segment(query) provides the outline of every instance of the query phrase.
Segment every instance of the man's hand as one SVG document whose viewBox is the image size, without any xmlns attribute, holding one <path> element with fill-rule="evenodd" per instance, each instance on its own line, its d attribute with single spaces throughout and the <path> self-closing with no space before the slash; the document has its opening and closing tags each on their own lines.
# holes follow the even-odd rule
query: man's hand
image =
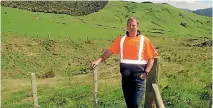
<svg viewBox="0 0 213 108">
<path fill-rule="evenodd" d="M 97 67 L 100 63 L 102 58 L 100 58 L 90 64 L 90 68 L 93 69 Z"/>
<path fill-rule="evenodd" d="M 144 74 L 141 74 L 140 78 L 144 80 L 146 80 L 148 77 L 146 73 L 142 73 Z"/>
<path fill-rule="evenodd" d="M 95 61 L 91 63 L 90 68 L 93 69 L 99 65 L 101 61 L 104 61 L 111 55 L 113 54 L 109 51 L 111 50 L 106 50 L 102 56 Z"/>
</svg>

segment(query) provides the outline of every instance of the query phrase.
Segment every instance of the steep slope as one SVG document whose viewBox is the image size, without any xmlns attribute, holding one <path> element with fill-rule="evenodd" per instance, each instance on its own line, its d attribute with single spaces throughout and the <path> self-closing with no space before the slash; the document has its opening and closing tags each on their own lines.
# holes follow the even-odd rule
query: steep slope
<svg viewBox="0 0 213 108">
<path fill-rule="evenodd" d="M 163 35 L 168 36 L 192 36 L 203 37 L 201 36 L 210 37 L 211 35 L 211 25 L 212 23 L 211 18 L 207 17 L 200 16 L 192 13 L 181 10 L 167 4 L 142 3 L 124 2 L 109 2 L 106 7 L 98 12 L 94 13 L 84 16 L 75 16 L 77 17 L 67 15 L 49 14 L 42 13 L 30 12 L 23 10 L 2 7 L 2 18 L 3 22 L 2 31 L 8 31 L 13 32 L 20 33 L 25 35 L 24 31 L 28 31 L 27 34 L 34 36 L 38 35 L 47 36 L 49 35 L 54 36 L 61 36 L 66 37 L 75 35 L 79 38 L 86 37 L 96 37 L 101 35 L 103 39 L 104 38 L 117 36 L 125 33 L 126 25 L 126 21 L 129 16 L 135 16 L 139 19 L 140 23 L 140 28 L 143 32 L 143 34 L 159 36 Z M 24 21 L 29 23 L 21 23 Z M 79 31 L 86 31 L 83 33 Z M 16 17 L 17 14 L 20 17 Z M 47 31 L 49 32 L 44 32 L 44 30 Z M 84 35 L 85 32 L 87 36 Z"/>
</svg>

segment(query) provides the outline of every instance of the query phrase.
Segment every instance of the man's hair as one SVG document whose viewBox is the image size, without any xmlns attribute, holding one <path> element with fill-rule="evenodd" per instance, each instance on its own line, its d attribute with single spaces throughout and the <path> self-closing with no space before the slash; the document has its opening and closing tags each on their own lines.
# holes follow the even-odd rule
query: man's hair
<svg viewBox="0 0 213 108">
<path fill-rule="evenodd" d="M 139 21 L 134 17 L 130 17 L 127 21 L 127 25 L 131 22 L 135 20 L 137 21 L 137 26 L 139 26 Z"/>
<path fill-rule="evenodd" d="M 137 35 L 135 36 L 137 36 L 141 35 L 141 31 L 139 30 L 137 30 Z M 129 36 L 129 32 L 127 31 L 126 30 L 126 35 Z"/>
</svg>

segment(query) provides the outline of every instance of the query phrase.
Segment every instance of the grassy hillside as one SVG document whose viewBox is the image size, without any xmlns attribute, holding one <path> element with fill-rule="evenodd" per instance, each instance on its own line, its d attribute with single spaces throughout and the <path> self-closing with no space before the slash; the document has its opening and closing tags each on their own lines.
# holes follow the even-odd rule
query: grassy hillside
<svg viewBox="0 0 213 108">
<path fill-rule="evenodd" d="M 209 106 L 209 101 L 211 94 L 211 65 L 212 61 L 211 52 L 211 19 L 207 17 L 203 17 L 192 13 L 187 13 L 183 11 L 166 4 L 141 4 L 126 2 L 109 2 L 107 6 L 102 11 L 85 16 L 73 16 L 62 14 L 54 14 L 38 12 L 31 12 L 14 8 L 2 7 L 2 48 L 2 59 L 1 63 L 2 77 L 2 108 L 28 108 L 33 106 L 30 78 L 30 73 L 35 72 L 37 77 L 39 101 L 40 106 L 46 108 L 80 108 L 92 108 L 93 104 L 92 89 L 92 72 L 88 67 L 90 62 L 96 59 L 112 42 L 117 36 L 125 33 L 126 21 L 127 17 L 133 15 L 138 17 L 140 21 L 140 28 L 150 39 L 157 49 L 161 59 L 160 70 L 160 77 L 159 86 L 165 104 L 167 108 L 204 108 Z M 99 66 L 99 106 L 102 108 L 124 108 L 125 104 L 122 94 L 119 69 L 119 55 L 113 55 L 106 63 Z M 180 25 L 180 21 L 187 24 L 186 28 Z"/>
<path fill-rule="evenodd" d="M 211 24 L 212 26 L 211 18 L 207 17 L 200 16 L 189 12 L 184 12 L 183 10 L 175 8 L 167 4 L 160 4 L 140 3 L 142 4 L 127 2 L 109 2 L 107 6 L 103 9 L 96 13 L 85 16 L 74 17 L 61 14 L 60 15 L 56 14 L 32 13 L 28 11 L 3 7 L 2 8 L 2 19 L 5 22 L 2 22 L 2 31 L 20 32 L 23 35 L 27 35 L 35 37 L 38 35 L 42 37 L 47 35 L 68 37 L 69 36 L 81 38 L 90 37 L 105 37 L 111 37 L 123 34 L 126 28 L 126 21 L 129 16 L 137 16 L 141 23 L 141 29 L 145 34 L 149 35 L 162 36 L 160 35 L 169 36 L 181 36 L 179 37 L 187 36 L 191 36 L 204 37 L 202 36 L 211 37 Z M 181 26 L 181 21 L 186 27 Z M 23 17 L 14 17 L 17 15 L 21 16 Z M 24 19 L 26 23 L 22 23 Z M 4 20 L 6 19 L 11 19 L 9 20 Z M 78 32 L 83 31 L 85 32 Z"/>
</svg>

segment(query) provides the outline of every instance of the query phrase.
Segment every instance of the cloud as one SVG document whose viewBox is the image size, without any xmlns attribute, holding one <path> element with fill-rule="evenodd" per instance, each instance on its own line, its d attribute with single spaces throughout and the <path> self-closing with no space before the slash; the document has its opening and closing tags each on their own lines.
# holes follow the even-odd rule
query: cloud
<svg viewBox="0 0 213 108">
<path fill-rule="evenodd" d="M 168 3 L 174 6 L 174 7 L 188 9 L 193 10 L 207 8 L 212 7 L 212 1 L 210 0 L 127 0 L 129 1 L 142 2 L 146 1 L 150 1 L 156 3 Z"/>
<path fill-rule="evenodd" d="M 197 1 L 193 0 L 189 1 L 172 1 L 168 3 L 178 8 L 182 8 L 194 10 L 199 9 L 207 8 L 212 7 L 212 2 L 210 1 Z"/>
</svg>

